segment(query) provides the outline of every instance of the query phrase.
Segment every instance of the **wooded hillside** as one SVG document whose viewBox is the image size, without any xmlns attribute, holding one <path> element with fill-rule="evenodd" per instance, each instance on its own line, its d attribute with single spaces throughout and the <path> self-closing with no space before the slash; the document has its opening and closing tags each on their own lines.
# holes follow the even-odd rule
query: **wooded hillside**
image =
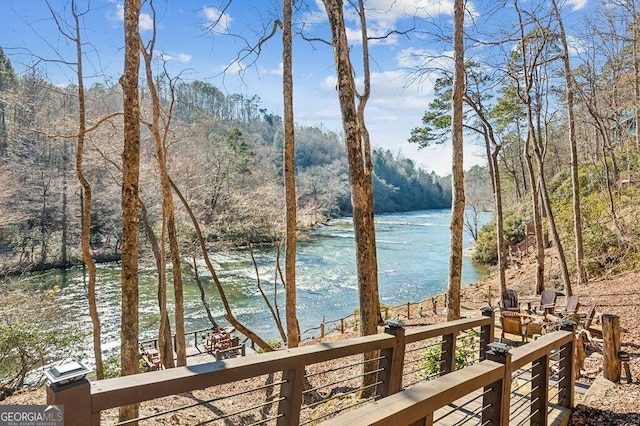
<svg viewBox="0 0 640 426">
<path fill-rule="evenodd" d="M 208 83 L 200 81 L 187 83 L 158 78 L 157 85 L 163 108 L 172 111 L 167 153 L 170 175 L 193 207 L 209 242 L 233 245 L 278 241 L 283 236 L 283 178 L 282 159 L 283 141 L 282 118 L 262 108 L 259 97 L 225 93 Z M 16 75 L 9 61 L 0 51 L 0 110 L 2 114 L 0 133 L 1 183 L 0 263 L 5 271 L 77 263 L 79 256 L 81 190 L 74 173 L 76 151 L 78 99 L 76 86 L 56 87 L 35 69 L 27 75 Z M 118 85 L 96 83 L 86 90 L 88 128 L 83 164 L 87 178 L 93 186 L 91 226 L 91 246 L 98 259 L 118 259 L 121 241 L 120 184 L 121 180 L 122 124 L 121 116 L 122 88 Z M 330 217 L 350 214 L 351 205 L 342 135 L 321 128 L 299 126 L 296 130 L 295 155 L 300 226 L 306 226 Z M 383 149 L 373 150 L 376 212 L 390 212 L 450 207 L 450 191 L 447 181 L 419 168 L 411 160 Z M 145 204 L 151 226 L 158 226 L 162 203 L 152 135 L 147 126 L 141 126 L 141 202 Z M 142 112 L 145 123 L 152 121 L 149 91 L 141 88 Z M 178 229 L 187 228 L 188 220 L 184 211 L 177 209 Z M 184 231 L 183 240 L 193 240 L 188 231 Z"/>
</svg>

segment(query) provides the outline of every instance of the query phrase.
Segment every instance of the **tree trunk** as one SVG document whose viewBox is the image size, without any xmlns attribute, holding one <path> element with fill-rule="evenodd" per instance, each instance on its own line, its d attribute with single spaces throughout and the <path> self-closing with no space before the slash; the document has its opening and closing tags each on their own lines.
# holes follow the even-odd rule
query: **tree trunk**
<svg viewBox="0 0 640 426">
<path fill-rule="evenodd" d="M 101 326 L 96 303 L 96 280 L 97 272 L 95 263 L 91 255 L 90 246 L 92 189 L 83 172 L 84 145 L 86 133 L 86 114 L 85 93 L 83 81 L 83 59 L 79 17 L 76 10 L 75 0 L 71 3 L 75 22 L 78 88 L 79 114 L 78 120 L 79 126 L 76 151 L 76 176 L 82 188 L 82 254 L 83 262 L 87 269 L 89 276 L 87 290 L 89 311 L 92 323 L 93 347 L 97 380 L 104 379 L 104 372 L 101 345 Z"/>
<path fill-rule="evenodd" d="M 172 272 L 174 288 L 175 318 L 176 339 L 175 340 L 177 360 L 177 366 L 187 366 L 185 336 L 183 282 L 181 272 L 181 259 L 177 236 L 175 220 L 175 211 L 172 192 L 167 165 L 167 137 L 172 116 L 166 117 L 164 130 L 160 128 L 161 107 L 157 89 L 155 85 L 152 72 L 151 63 L 155 41 L 155 34 L 150 42 L 148 52 L 140 41 L 140 50 L 144 59 L 147 84 L 152 102 L 152 121 L 149 127 L 153 137 L 163 196 L 163 230 L 160 249 L 163 263 L 166 257 L 165 246 L 165 230 L 169 240 L 169 246 L 172 263 Z M 154 17 L 154 29 L 155 27 L 155 15 Z"/>
<path fill-rule="evenodd" d="M 621 376 L 621 363 L 619 353 L 621 348 L 620 333 L 620 320 L 618 316 L 611 314 L 602 314 L 603 356 L 603 364 L 604 368 L 603 373 L 604 378 L 615 383 L 619 383 Z"/>
<path fill-rule="evenodd" d="M 451 238 L 447 300 L 447 320 L 455 320 L 460 318 L 460 302 L 461 286 L 464 216 L 465 201 L 464 186 L 463 151 L 463 99 L 465 91 L 464 44 L 463 38 L 464 34 L 464 0 L 456 0 L 454 4 L 454 59 L 455 65 L 453 87 L 452 124 L 453 161 L 452 166 L 452 187 L 453 197 L 450 229 L 451 233 Z"/>
<path fill-rule="evenodd" d="M 123 89 L 124 133 L 124 148 L 122 154 L 123 165 L 122 170 L 122 276 L 121 359 L 122 376 L 139 373 L 139 351 L 138 346 L 139 324 L 138 307 L 139 303 L 138 286 L 138 258 L 139 238 L 138 205 L 140 150 L 140 112 L 138 86 L 139 68 L 139 39 L 138 28 L 141 4 L 139 0 L 125 0 L 124 9 L 125 52 L 124 71 L 120 81 Z M 138 416 L 138 405 L 131 405 L 120 408 L 120 421 L 132 419 Z"/>
<path fill-rule="evenodd" d="M 288 347 L 298 347 L 300 340 L 300 333 L 296 310 L 296 263 L 297 241 L 297 200 L 295 186 L 295 143 L 293 101 L 292 50 L 292 0 L 284 0 L 283 45 L 283 89 L 284 111 L 284 172 L 286 213 L 285 258 L 285 284 L 287 343 Z"/>
<path fill-rule="evenodd" d="M 587 277 L 584 265 L 584 248 L 582 234 L 582 222 L 580 204 L 580 187 L 578 171 L 577 139 L 575 125 L 574 102 L 575 83 L 571 69 L 569 55 L 569 50 L 564 26 L 556 0 L 552 1 L 555 14 L 559 24 L 561 41 L 563 48 L 563 62 L 566 85 L 566 102 L 569 131 L 571 158 L 571 167 L 573 207 L 575 247 L 576 252 L 577 284 L 579 285 L 587 283 Z"/>
<path fill-rule="evenodd" d="M 466 101 L 476 113 L 483 126 L 483 135 L 485 139 L 485 145 L 494 195 L 495 216 L 496 224 L 496 238 L 498 258 L 498 265 L 500 293 L 506 290 L 506 269 L 507 265 L 506 246 L 504 238 L 504 225 L 500 173 L 498 157 L 501 147 L 496 141 L 494 130 L 492 125 L 487 118 L 482 106 L 469 97 L 465 96 Z"/>
<path fill-rule="evenodd" d="M 149 240 L 154 257 L 158 274 L 158 288 L 157 295 L 160 314 L 160 322 L 158 336 L 158 349 L 162 364 L 166 368 L 173 368 L 175 365 L 174 361 L 170 322 L 167 309 L 166 296 L 166 264 L 163 259 L 163 255 L 160 248 L 160 245 L 151 225 L 148 220 L 148 216 L 146 208 L 142 200 L 139 200 L 142 220 L 147 237 Z"/>
<path fill-rule="evenodd" d="M 363 157 L 364 163 L 363 165 L 365 173 L 367 179 L 372 179 L 373 173 L 373 167 L 371 157 L 371 153 L 370 136 L 366 125 L 365 116 L 365 111 L 367 103 L 370 97 L 370 71 L 367 24 L 364 4 L 364 0 L 358 0 L 358 5 L 361 29 L 362 47 L 363 72 L 364 88 L 361 94 L 355 93 L 358 99 L 357 114 L 362 140 Z M 376 310 L 376 314 L 380 325 L 384 324 L 379 306 L 379 293 L 378 284 L 373 288 L 370 294 L 372 307 Z M 372 354 L 371 357 L 376 356 Z"/>
<path fill-rule="evenodd" d="M 548 223 L 557 253 L 558 253 L 559 265 L 563 282 L 565 294 L 567 297 L 572 295 L 572 287 L 567 267 L 566 258 L 561 240 L 557 228 L 555 221 L 555 215 L 552 210 L 551 204 L 544 175 L 544 161 L 540 153 L 538 151 L 536 155 L 539 172 L 538 179 L 539 179 L 540 191 L 547 214 Z"/>
<path fill-rule="evenodd" d="M 337 79 L 337 86 L 345 141 L 349 166 L 355 239 L 356 243 L 356 263 L 359 289 L 360 335 L 376 334 L 379 315 L 379 302 L 376 297 L 378 293 L 377 266 L 373 204 L 373 192 L 371 176 L 367 172 L 366 162 L 368 154 L 362 144 L 362 131 L 354 99 L 356 95 L 355 83 L 349 55 L 349 50 L 343 12 L 343 2 L 339 0 L 323 0 L 331 28 Z M 371 370 L 370 354 L 365 354 L 365 361 L 363 365 L 363 392 L 359 395 L 364 398 L 373 393 L 376 374 L 368 374 Z"/>
<path fill-rule="evenodd" d="M 523 155 L 527 168 L 529 180 L 533 211 L 533 217 L 536 240 L 536 291 L 539 295 L 545 288 L 544 283 L 545 242 L 542 223 L 542 214 L 540 210 L 539 190 L 531 154 L 532 144 L 535 144 L 536 134 L 533 116 L 533 108 L 531 96 L 531 90 L 533 83 L 532 70 L 536 67 L 535 63 L 529 65 L 526 52 L 526 38 L 524 28 L 524 23 L 522 18 L 522 14 L 517 0 L 514 2 L 518 15 L 519 22 L 521 57 L 524 88 L 520 91 L 519 95 L 526 109 L 527 125 L 527 134 L 523 148 Z"/>
</svg>

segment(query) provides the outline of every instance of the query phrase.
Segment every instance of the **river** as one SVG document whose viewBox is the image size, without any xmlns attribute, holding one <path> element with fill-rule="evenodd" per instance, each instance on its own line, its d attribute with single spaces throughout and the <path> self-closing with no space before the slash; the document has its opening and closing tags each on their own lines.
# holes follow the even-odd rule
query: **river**
<svg viewBox="0 0 640 426">
<path fill-rule="evenodd" d="M 445 291 L 448 277 L 450 210 L 430 210 L 417 212 L 376 215 L 376 235 L 378 259 L 380 301 L 389 307 L 419 301 Z M 332 219 L 328 225 L 319 227 L 299 242 L 297 262 L 297 294 L 299 323 L 302 331 L 318 326 L 324 320 L 335 320 L 353 313 L 358 304 L 354 239 L 351 219 Z M 211 253 L 236 318 L 266 339 L 278 339 L 277 329 L 256 285 L 256 273 L 249 253 L 245 251 Z M 103 331 L 103 350 L 110 351 L 119 348 L 120 301 L 120 278 L 119 263 L 98 264 L 98 305 Z M 65 273 L 52 271 L 28 276 L 27 283 L 44 289 L 58 284 L 61 303 L 68 309 L 78 313 L 78 321 L 90 328 L 82 268 L 75 268 Z M 140 272 L 140 321 L 141 339 L 154 338 L 157 332 L 158 314 L 156 292 L 156 272 L 151 268 Z M 185 267 L 184 274 L 185 323 L 187 331 L 210 327 L 191 268 Z M 275 266 L 275 249 L 262 248 L 255 251 L 262 288 L 273 298 Z M 207 297 L 215 318 L 224 326 L 223 308 L 212 284 L 208 271 L 201 265 L 198 270 L 204 280 Z M 475 282 L 481 276 L 482 268 L 474 266 L 470 258 L 465 256 L 463 263 L 463 285 Z M 278 283 L 277 288 L 280 310 L 284 321 L 283 287 Z M 471 244 L 465 231 L 465 247 Z M 316 330 L 302 337 L 319 334 Z M 170 285 L 169 295 L 174 291 Z"/>
</svg>

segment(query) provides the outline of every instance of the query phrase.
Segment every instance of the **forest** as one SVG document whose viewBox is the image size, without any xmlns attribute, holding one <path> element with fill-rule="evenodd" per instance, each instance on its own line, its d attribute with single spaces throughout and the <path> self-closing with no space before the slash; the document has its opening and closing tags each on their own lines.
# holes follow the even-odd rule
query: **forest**
<svg viewBox="0 0 640 426">
<path fill-rule="evenodd" d="M 208 241 L 221 246 L 244 246 L 248 244 L 277 243 L 283 236 L 282 219 L 283 168 L 282 159 L 283 141 L 282 118 L 261 107 L 260 98 L 224 93 L 210 84 L 200 81 L 176 84 L 174 88 L 159 79 L 156 83 L 161 96 L 173 91 L 173 99 L 161 98 L 163 109 L 173 102 L 171 152 L 168 165 L 172 177 L 192 205 Z M 0 263 L 4 274 L 80 264 L 80 249 L 82 193 L 74 172 L 76 143 L 68 132 L 76 112 L 77 86 L 55 87 L 35 70 L 27 75 L 18 76 L 0 48 L 0 96 L 3 116 L 0 147 L 2 154 L 2 223 L 0 227 Z M 300 226 L 310 226 L 326 219 L 351 214 L 346 160 L 340 134 L 316 127 L 297 127 L 295 155 Z M 91 209 L 91 247 L 97 259 L 114 260 L 119 258 L 121 245 L 120 182 L 119 160 L 122 130 L 114 118 L 87 137 L 84 174 L 92 182 L 94 197 Z M 413 161 L 389 150 L 373 149 L 375 208 L 378 213 L 450 207 L 450 181 L 416 167 Z M 156 226 L 162 202 L 154 170 L 153 136 L 144 130 L 141 135 L 141 168 L 150 172 L 142 174 L 140 197 L 146 205 L 151 226 Z M 119 86 L 95 84 L 86 90 L 86 107 L 99 117 L 111 117 L 121 109 L 121 90 Z M 178 228 L 187 228 L 188 216 L 177 216 Z M 148 110 L 149 95 L 142 90 L 143 109 Z M 187 233 L 180 237 L 189 241 Z"/>
<path fill-rule="evenodd" d="M 606 0 L 590 5 L 596 12 L 569 35 L 564 23 L 587 3 L 578 1 L 492 2 L 480 12 L 477 4 L 456 0 L 444 20 L 435 19 L 419 7 L 398 12 L 394 5 L 366 7 L 365 2 L 324 1 L 303 5 L 320 13 L 335 64 L 335 91 L 339 100 L 342 132 L 296 125 L 292 99 L 291 51 L 293 34 L 304 36 L 305 21 L 295 21 L 291 0 L 285 0 L 272 28 L 282 37 L 283 116 L 263 108 L 259 98 L 225 93 L 205 81 L 183 82 L 152 67 L 155 39 L 140 35 L 141 10 L 156 20 L 153 4 L 127 0 L 123 7 L 124 72 L 118 84 L 83 84 L 81 30 L 75 1 L 71 1 L 65 35 L 77 46 L 77 84 L 53 85 L 35 69 L 17 76 L 8 58 L 0 55 L 0 137 L 2 218 L 0 240 L 5 270 L 68 264 L 82 258 L 91 276 L 87 289 L 98 379 L 102 378 L 100 324 L 96 308 L 95 260 L 119 258 L 122 264 L 122 311 L 121 374 L 138 373 L 137 273 L 141 254 L 153 259 L 158 272 L 159 347 L 165 367 L 186 365 L 180 270 L 184 252 L 203 257 L 225 306 L 225 319 L 265 351 L 274 349 L 235 318 L 208 254 L 212 243 L 244 245 L 277 241 L 285 248 L 283 276 L 287 318 L 279 324 L 288 348 L 300 343 L 296 317 L 295 254 L 299 228 L 338 215 L 352 215 L 354 227 L 361 335 L 376 334 L 380 316 L 374 213 L 451 207 L 451 248 L 447 295 L 447 319 L 459 319 L 462 234 L 466 226 L 477 240 L 475 259 L 495 265 L 502 290 L 512 248 L 523 240 L 525 229 L 533 231 L 537 269 L 535 286 L 538 293 L 545 288 L 545 248 L 553 247 L 559 259 L 558 272 L 566 295 L 595 277 L 636 267 L 639 259 L 638 197 L 640 62 L 636 0 Z M 425 98 L 422 125 L 412 130 L 408 142 L 426 148 L 441 144 L 452 144 L 452 174 L 445 179 L 423 170 L 412 161 L 388 149 L 372 147 L 365 112 L 372 85 L 368 47 L 399 32 L 368 34 L 367 18 L 392 10 L 404 17 L 411 10 L 418 40 L 429 37 L 443 47 L 442 52 L 421 51 L 411 64 L 414 78 L 426 78 L 434 84 L 429 99 Z M 473 144 L 481 147 L 487 165 L 463 169 L 463 147 Z M 478 232 L 471 213 L 492 210 L 494 220 Z M 267 32 L 252 45 L 255 53 L 272 33 Z M 175 302 L 174 318 L 168 319 L 167 297 Z M 347 37 L 359 34 L 357 50 Z M 348 31 L 345 22 L 356 23 L 357 30 Z M 172 281 L 174 294 L 168 295 L 167 282 Z M 170 336 L 177 335 L 174 349 Z"/>
</svg>

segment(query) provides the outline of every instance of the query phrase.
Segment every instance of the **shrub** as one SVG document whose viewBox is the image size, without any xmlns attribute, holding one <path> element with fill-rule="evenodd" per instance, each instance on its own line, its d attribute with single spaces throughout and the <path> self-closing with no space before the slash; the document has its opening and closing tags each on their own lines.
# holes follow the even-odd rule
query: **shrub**
<svg viewBox="0 0 640 426">
<path fill-rule="evenodd" d="M 81 350 L 84 336 L 76 326 L 65 329 L 58 328 L 59 324 L 71 322 L 60 320 L 61 316 L 68 314 L 60 306 L 57 299 L 57 287 L 44 293 L 28 294 L 21 290 L 15 290 L 15 283 L 11 283 L 2 289 L 4 302 L 0 310 L 0 392 L 2 396 L 7 396 L 24 386 L 27 378 L 33 371 L 52 362 L 64 360 L 75 354 L 79 354 Z"/>
<path fill-rule="evenodd" d="M 479 348 L 479 344 L 477 338 L 477 331 L 472 329 L 468 331 L 466 335 L 458 340 L 455 352 L 455 369 L 458 370 L 474 363 L 475 355 Z M 440 375 L 441 371 L 442 349 L 442 344 L 438 344 L 428 348 L 423 357 L 422 374 L 422 379 L 429 380 Z"/>
<path fill-rule="evenodd" d="M 277 350 L 281 348 L 283 343 L 276 339 L 266 339 L 265 341 L 272 349 Z M 261 348 L 256 348 L 256 353 L 264 353 L 265 351 Z"/>
</svg>

